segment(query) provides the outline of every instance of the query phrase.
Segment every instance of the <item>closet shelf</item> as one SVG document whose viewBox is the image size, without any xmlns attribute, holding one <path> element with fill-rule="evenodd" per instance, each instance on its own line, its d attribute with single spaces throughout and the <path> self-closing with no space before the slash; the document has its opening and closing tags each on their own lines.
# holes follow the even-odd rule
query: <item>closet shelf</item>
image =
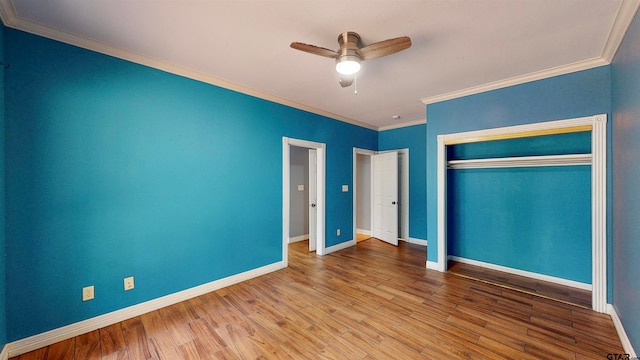
<svg viewBox="0 0 640 360">
<path fill-rule="evenodd" d="M 447 162 L 447 169 L 469 169 L 492 168 L 530 167 L 563 166 L 568 166 L 591 165 L 592 161 L 592 154 L 570 154 L 568 155 L 556 155 L 534 156 L 491 158 L 464 160 L 451 160 Z"/>
</svg>

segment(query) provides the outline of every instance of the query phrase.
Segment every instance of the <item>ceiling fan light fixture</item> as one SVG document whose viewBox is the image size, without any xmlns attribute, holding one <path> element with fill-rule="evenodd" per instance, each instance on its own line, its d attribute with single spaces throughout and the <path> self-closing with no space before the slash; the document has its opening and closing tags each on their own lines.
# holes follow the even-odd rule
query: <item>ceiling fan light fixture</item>
<svg viewBox="0 0 640 360">
<path fill-rule="evenodd" d="M 339 58 L 336 63 L 336 71 L 343 75 L 351 75 L 357 73 L 361 68 L 360 59 L 356 56 L 350 55 L 346 55 Z"/>
</svg>

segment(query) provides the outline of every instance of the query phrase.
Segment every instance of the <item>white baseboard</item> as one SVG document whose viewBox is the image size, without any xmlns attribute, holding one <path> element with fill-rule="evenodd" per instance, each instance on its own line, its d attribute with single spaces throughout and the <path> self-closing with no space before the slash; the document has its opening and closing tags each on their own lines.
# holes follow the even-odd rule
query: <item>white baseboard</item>
<svg viewBox="0 0 640 360">
<path fill-rule="evenodd" d="M 4 346 L 8 351 L 8 355 L 12 357 L 37 349 L 98 329 L 165 307 L 247 280 L 284 268 L 284 262 L 275 263 L 224 278 L 148 301 L 85 320 L 12 342 Z"/>
<path fill-rule="evenodd" d="M 367 235 L 371 236 L 371 232 L 370 230 L 360 229 L 356 229 L 356 233 L 359 234 Z"/>
<path fill-rule="evenodd" d="M 535 279 L 554 283 L 589 291 L 592 291 L 592 285 L 585 283 L 537 273 L 527 271 L 503 266 L 484 262 L 460 257 L 448 255 L 448 260 L 452 260 L 458 262 L 486 268 Z"/>
<path fill-rule="evenodd" d="M 8 351 L 8 347 L 5 343 L 5 345 L 0 353 L 0 360 L 8 360 L 9 358 Z"/>
<path fill-rule="evenodd" d="M 335 245 L 325 248 L 325 255 L 334 252 L 356 245 L 356 241 L 354 240 L 348 240 L 348 241 Z"/>
<path fill-rule="evenodd" d="M 309 238 L 309 234 L 305 234 L 297 236 L 293 237 L 290 237 L 288 242 L 289 244 L 301 241 L 308 240 Z"/>
<path fill-rule="evenodd" d="M 444 267 L 440 264 L 437 262 L 431 261 L 427 261 L 426 264 L 426 268 L 431 270 L 435 270 L 440 272 L 444 272 Z"/>
<path fill-rule="evenodd" d="M 607 304 L 607 312 L 611 317 L 615 327 L 624 349 L 625 353 L 629 354 L 631 358 L 636 358 L 637 354 L 633 348 L 629 338 L 628 337 L 621 321 L 614 306 L 611 304 Z"/>
<path fill-rule="evenodd" d="M 414 238 L 409 237 L 408 239 L 404 239 L 405 242 L 418 245 L 427 246 L 428 244 L 427 240 L 422 239 Z"/>
</svg>

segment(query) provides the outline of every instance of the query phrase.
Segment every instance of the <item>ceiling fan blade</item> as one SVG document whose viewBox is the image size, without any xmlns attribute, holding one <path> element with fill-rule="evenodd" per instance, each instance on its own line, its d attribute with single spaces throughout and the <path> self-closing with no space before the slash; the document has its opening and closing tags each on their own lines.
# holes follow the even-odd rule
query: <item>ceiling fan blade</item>
<svg viewBox="0 0 640 360">
<path fill-rule="evenodd" d="M 409 37 L 404 36 L 392 39 L 385 40 L 380 42 L 374 43 L 367 46 L 356 51 L 363 60 L 368 60 L 392 54 L 406 49 L 411 46 L 411 41 Z"/>
<path fill-rule="evenodd" d="M 339 82 L 342 87 L 347 87 L 351 85 L 352 85 L 353 82 L 355 77 L 355 74 L 351 75 L 341 75 L 340 78 Z"/>
<path fill-rule="evenodd" d="M 334 59 L 338 58 L 339 54 L 338 52 L 328 49 L 320 47 L 313 45 L 297 42 L 292 42 L 290 46 L 294 49 L 321 56 L 325 57 L 334 58 Z"/>
</svg>

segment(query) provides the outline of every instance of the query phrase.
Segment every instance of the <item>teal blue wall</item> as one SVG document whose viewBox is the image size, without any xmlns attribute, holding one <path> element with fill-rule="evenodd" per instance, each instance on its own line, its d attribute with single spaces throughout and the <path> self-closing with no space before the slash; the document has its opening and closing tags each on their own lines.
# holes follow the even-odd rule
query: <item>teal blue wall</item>
<svg viewBox="0 0 640 360">
<path fill-rule="evenodd" d="M 449 190 L 447 207 L 448 221 L 447 235 L 448 241 L 448 254 L 461 257 L 590 284 L 591 276 L 591 174 L 589 165 L 566 167 L 548 167 L 526 168 L 449 170 L 448 179 Z"/>
<path fill-rule="evenodd" d="M 11 66 L 0 75 L 0 112 L 2 116 L 0 156 L 0 186 L 5 186 L 0 203 L 0 252 L 0 345 L 31 335 L 281 260 L 281 136 L 327 142 L 327 247 L 352 238 L 351 195 L 339 191 L 342 184 L 352 185 L 352 148 L 384 149 L 409 148 L 411 163 L 411 237 L 431 239 L 428 258 L 436 262 L 435 137 L 440 134 L 609 113 L 613 99 L 615 178 L 609 177 L 615 189 L 613 241 L 609 241 L 609 270 L 615 274 L 609 284 L 615 306 L 636 349 L 640 346 L 639 281 L 632 276 L 640 253 L 639 230 L 634 217 L 640 209 L 640 200 L 633 182 L 640 174 L 636 159 L 640 154 L 640 44 L 640 25 L 636 19 L 612 65 L 439 103 L 427 106 L 428 125 L 376 132 L 31 35 L 6 29 L 0 42 L 0 59 Z M 96 285 L 96 300 L 84 303 L 79 300 L 81 286 Z M 137 288 L 125 294 L 122 290 L 122 277 L 135 275 Z M 426 169 L 414 164 L 423 155 Z M 341 238 L 334 236 L 336 227 L 343 229 Z"/>
<path fill-rule="evenodd" d="M 409 236 L 412 238 L 426 240 L 426 225 L 425 221 L 426 215 L 426 139 L 425 134 L 426 124 L 383 131 L 379 132 L 378 139 L 379 151 L 401 149 L 409 149 L 409 229 Z"/>
<path fill-rule="evenodd" d="M 7 341 L 6 306 L 6 281 L 5 226 L 5 162 L 4 158 L 5 130 L 5 100 L 4 91 L 5 87 L 4 72 L 5 61 L 4 50 L 4 34 L 5 28 L 0 23 L 0 350 L 3 348 Z"/>
<path fill-rule="evenodd" d="M 588 116 L 610 112 L 610 69 L 606 66 L 583 71 L 438 103 L 427 105 L 427 234 L 429 241 L 428 261 L 437 261 L 437 230 L 436 165 L 437 135 L 458 132 Z M 518 247 L 514 246 L 509 249 L 496 248 L 482 250 L 486 252 L 478 260 L 490 259 L 494 262 L 503 263 L 510 263 L 515 267 L 521 266 L 513 261 L 523 254 L 517 251 Z M 556 238 L 539 239 L 536 245 L 540 248 L 552 248 L 571 249 L 574 236 L 559 240 L 566 244 L 551 244 Z M 451 189 L 455 193 L 472 193 L 468 190 L 481 185 L 474 182 L 472 177 L 460 179 L 460 187 Z M 487 214 L 481 203 L 467 205 L 469 209 L 475 209 L 475 221 L 481 221 Z M 554 227 L 559 228 L 567 218 L 583 215 L 571 212 L 556 220 Z M 530 238 L 530 234 L 525 236 L 516 228 L 510 228 L 512 239 Z M 584 175 L 573 174 L 576 186 L 584 187 Z M 465 241 L 454 243 L 461 249 L 468 249 L 472 245 Z M 549 259 L 549 264 L 561 264 L 564 254 L 559 254 L 557 259 Z M 460 218 L 450 219 L 449 229 L 459 225 Z M 486 173 L 476 173 L 475 177 L 487 183 Z M 508 213 L 518 209 L 502 206 L 499 208 Z M 587 204 L 587 197 L 575 200 Z M 579 223 L 576 219 L 574 228 L 580 227 Z M 509 185 L 512 191 L 517 183 Z M 519 177 L 513 177 L 511 181 L 518 181 Z M 499 181 L 508 181 L 504 177 Z"/>
<path fill-rule="evenodd" d="M 6 168 L 6 213 L 8 340 L 12 341 L 282 260 L 282 136 L 327 143 L 326 207 L 327 247 L 352 239 L 352 195 L 341 192 L 341 184 L 352 185 L 352 147 L 377 149 L 377 132 L 334 120 L 14 30 L 6 30 L 6 52 L 10 66 L 6 73 Z M 95 285 L 96 299 L 82 303 L 81 287 Z M 135 275 L 136 289 L 125 293 L 122 288 L 123 277 Z M 342 229 L 342 237 L 335 237 L 337 227 Z"/>
<path fill-rule="evenodd" d="M 636 15 L 634 20 L 614 58 L 612 65 L 613 157 L 614 176 L 613 181 L 613 230 L 613 305 L 623 324 L 626 332 L 636 352 L 640 352 L 640 278 L 637 274 L 640 256 L 640 224 L 637 219 L 640 212 L 640 195 L 638 183 L 640 175 L 640 15 Z"/>
</svg>

